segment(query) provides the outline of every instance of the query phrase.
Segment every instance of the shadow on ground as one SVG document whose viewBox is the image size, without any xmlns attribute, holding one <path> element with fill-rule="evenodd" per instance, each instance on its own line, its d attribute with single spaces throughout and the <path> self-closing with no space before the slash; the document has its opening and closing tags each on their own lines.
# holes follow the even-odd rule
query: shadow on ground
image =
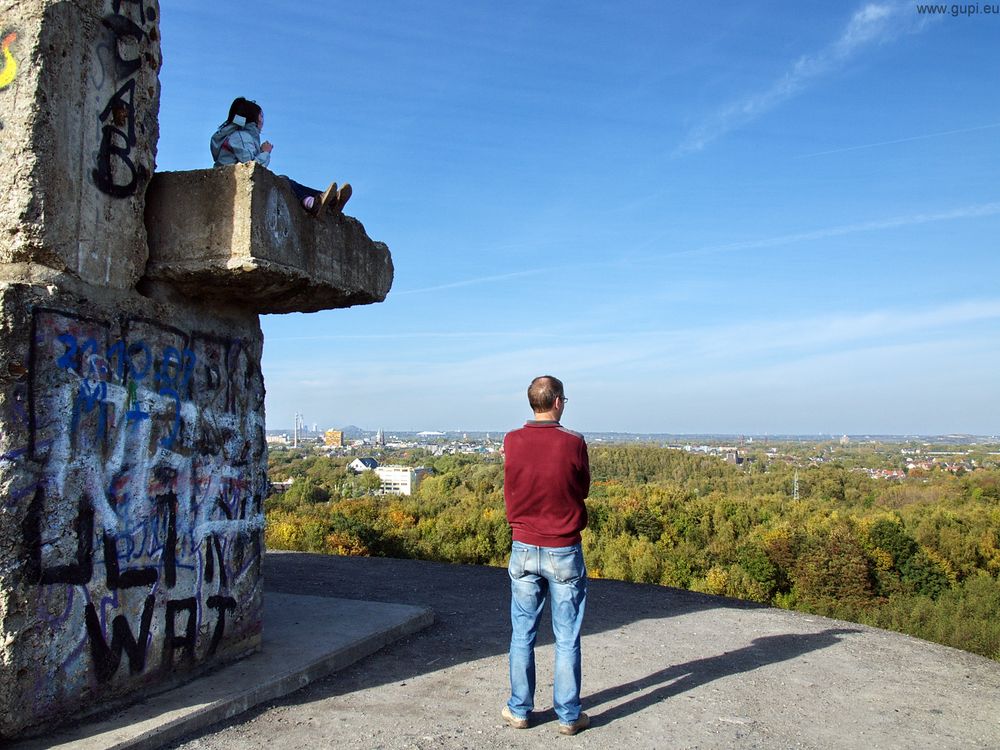
<svg viewBox="0 0 1000 750">
<path fill-rule="evenodd" d="M 839 636 L 862 632 L 857 629 L 831 628 L 818 633 L 768 636 L 755 639 L 749 646 L 714 656 L 690 661 L 659 670 L 643 678 L 587 695 L 587 703 L 600 705 L 636 694 L 634 698 L 618 703 L 608 710 L 591 715 L 593 726 L 605 725 L 650 707 L 664 700 L 712 681 L 791 659 L 807 653 L 832 646 L 840 641 Z"/>
<path fill-rule="evenodd" d="M 509 582 L 506 569 L 408 560 L 345 557 L 296 553 L 270 552 L 264 560 L 265 591 L 320 596 L 417 605 L 432 608 L 438 618 L 433 626 L 366 659 L 362 666 L 332 675 L 271 705 L 300 705 L 377 686 L 400 683 L 455 665 L 507 653 L 509 634 Z M 714 680 L 786 660 L 836 644 L 841 636 L 858 630 L 830 629 L 817 633 L 760 637 L 744 648 L 659 669 L 646 677 L 584 696 L 585 705 L 596 706 L 635 696 L 593 716 L 594 725 L 609 724 L 669 697 Z M 583 636 L 619 630 L 639 620 L 668 618 L 711 609 L 744 610 L 761 609 L 760 605 L 671 588 L 606 580 L 591 580 Z M 210 730 L 250 721 L 270 707 L 266 705 Z M 539 647 L 552 643 L 551 627 L 545 616 L 537 638 Z M 550 709 L 534 715 L 538 724 L 555 718 Z"/>
</svg>

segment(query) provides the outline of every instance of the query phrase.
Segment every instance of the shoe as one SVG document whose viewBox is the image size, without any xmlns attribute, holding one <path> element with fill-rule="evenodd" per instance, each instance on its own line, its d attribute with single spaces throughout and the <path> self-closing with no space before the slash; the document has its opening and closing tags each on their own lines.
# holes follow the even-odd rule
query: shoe
<svg viewBox="0 0 1000 750">
<path fill-rule="evenodd" d="M 315 197 L 312 208 L 308 210 L 311 215 L 315 216 L 319 216 L 325 206 L 329 205 L 336 200 L 338 193 L 338 187 L 335 181 L 320 195 Z"/>
<path fill-rule="evenodd" d="M 590 717 L 585 713 L 581 712 L 577 720 L 569 724 L 559 724 L 559 733 L 565 735 L 574 735 L 590 726 Z"/>
<path fill-rule="evenodd" d="M 511 712 L 508 706 L 505 705 L 501 711 L 501 715 L 508 725 L 516 729 L 527 729 L 529 725 L 528 717 L 522 718 L 515 717 Z"/>
<path fill-rule="evenodd" d="M 341 212 L 353 193 L 351 185 L 349 183 L 345 183 L 337 192 L 336 201 L 331 203 L 331 209 L 336 212 Z"/>
</svg>

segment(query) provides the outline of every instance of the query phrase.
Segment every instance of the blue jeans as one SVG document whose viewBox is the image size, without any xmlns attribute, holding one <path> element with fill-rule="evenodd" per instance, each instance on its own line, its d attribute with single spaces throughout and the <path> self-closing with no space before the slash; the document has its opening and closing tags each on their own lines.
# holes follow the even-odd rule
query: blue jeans
<svg viewBox="0 0 1000 750">
<path fill-rule="evenodd" d="M 511 579 L 511 611 L 512 633 L 509 656 L 511 691 L 508 707 L 515 717 L 525 718 L 534 707 L 535 675 L 534 649 L 539 621 L 546 599 L 550 599 L 552 626 L 555 639 L 555 656 L 553 705 L 560 722 L 566 724 L 576 721 L 580 715 L 581 665 L 580 634 L 586 601 L 587 579 L 581 544 L 565 547 L 539 547 L 513 541 L 508 571 Z"/>
<path fill-rule="evenodd" d="M 305 186 L 297 182 L 286 176 L 284 176 L 288 182 L 293 192 L 300 202 L 310 196 L 315 197 L 321 195 L 320 191 L 310 187 Z"/>
</svg>

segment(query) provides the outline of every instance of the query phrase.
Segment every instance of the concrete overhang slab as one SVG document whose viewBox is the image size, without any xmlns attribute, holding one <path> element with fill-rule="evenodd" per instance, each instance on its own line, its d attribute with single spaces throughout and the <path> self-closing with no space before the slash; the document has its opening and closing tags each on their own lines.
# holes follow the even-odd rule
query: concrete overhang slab
<svg viewBox="0 0 1000 750">
<path fill-rule="evenodd" d="M 145 276 L 150 280 L 169 284 L 185 296 L 238 305 L 258 313 L 312 312 L 384 301 L 392 285 L 393 269 L 390 251 L 385 244 L 371 239 L 358 219 L 329 211 L 315 218 L 306 213 L 283 178 L 254 163 L 229 167 L 155 174 L 146 193 L 145 218 L 150 250 Z"/>
</svg>

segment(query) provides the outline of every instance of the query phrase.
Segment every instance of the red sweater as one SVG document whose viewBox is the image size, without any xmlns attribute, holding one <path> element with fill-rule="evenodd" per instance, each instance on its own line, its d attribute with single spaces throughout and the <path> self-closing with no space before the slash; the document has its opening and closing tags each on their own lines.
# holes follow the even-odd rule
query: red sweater
<svg viewBox="0 0 1000 750">
<path fill-rule="evenodd" d="M 507 516 L 515 541 L 537 546 L 556 547 L 570 546 L 581 541 L 580 532 L 587 526 L 587 513 L 584 501 L 590 490 L 590 472 L 587 448 L 583 435 L 564 428 L 556 421 L 528 421 L 524 427 L 507 434 L 504 440 L 504 492 Z"/>
</svg>

